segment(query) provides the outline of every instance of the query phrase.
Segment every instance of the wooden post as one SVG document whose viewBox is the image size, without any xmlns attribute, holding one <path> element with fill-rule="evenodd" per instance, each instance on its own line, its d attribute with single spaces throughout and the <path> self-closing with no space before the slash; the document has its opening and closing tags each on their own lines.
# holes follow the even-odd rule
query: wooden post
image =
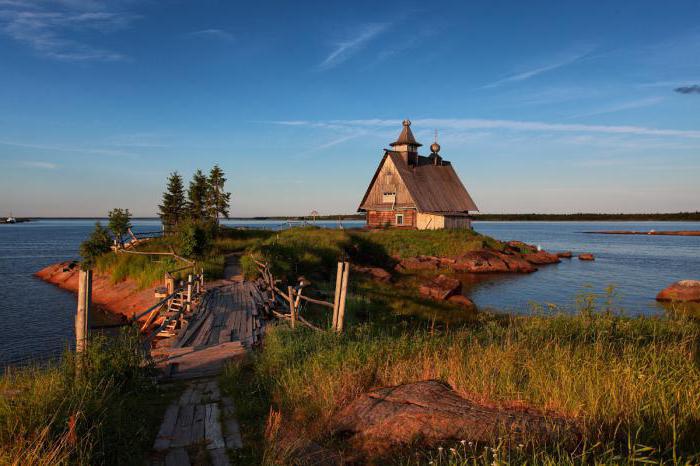
<svg viewBox="0 0 700 466">
<path fill-rule="evenodd" d="M 173 293 L 175 288 L 175 281 L 173 277 L 168 273 L 166 271 L 165 278 L 165 283 L 167 290 L 167 294 L 169 295 Z"/>
<path fill-rule="evenodd" d="M 349 270 L 350 266 L 349 262 L 344 262 L 344 266 L 342 284 L 340 298 L 338 306 L 338 315 L 336 329 L 337 332 L 342 332 L 343 328 L 345 309 L 346 303 L 347 289 L 349 274 Z"/>
<path fill-rule="evenodd" d="M 87 340 L 89 320 L 89 315 L 91 302 L 92 280 L 92 270 L 79 270 L 78 296 L 77 309 L 75 320 L 76 346 L 76 352 L 78 356 L 78 365 L 75 369 L 79 372 L 82 367 L 81 356 L 85 351 L 87 347 Z"/>
<path fill-rule="evenodd" d="M 188 276 L 187 287 L 187 310 L 190 311 L 191 309 L 192 296 L 193 284 L 193 277 L 190 273 Z"/>
<path fill-rule="evenodd" d="M 338 313 L 339 303 L 341 291 L 343 270 L 343 262 L 338 262 L 337 270 L 336 283 L 334 298 L 333 311 L 332 330 L 336 331 L 337 327 Z"/>
<path fill-rule="evenodd" d="M 291 326 L 293 330 L 295 327 L 296 320 L 295 309 L 294 301 L 293 288 L 292 286 L 288 286 L 288 292 L 289 304 L 291 315 Z"/>
<path fill-rule="evenodd" d="M 204 269 L 202 268 L 200 272 L 200 290 L 203 290 L 204 288 L 205 279 L 204 278 Z"/>
</svg>

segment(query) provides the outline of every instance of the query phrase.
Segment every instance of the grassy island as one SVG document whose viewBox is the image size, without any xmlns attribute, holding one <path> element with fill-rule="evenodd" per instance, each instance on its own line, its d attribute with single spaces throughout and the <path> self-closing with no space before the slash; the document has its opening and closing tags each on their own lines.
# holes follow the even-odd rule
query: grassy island
<svg viewBox="0 0 700 466">
<path fill-rule="evenodd" d="M 311 283 L 310 292 L 326 299 L 331 294 L 337 260 L 345 259 L 356 265 L 390 270 L 392 280 L 380 282 L 367 273 L 351 272 L 344 334 L 322 333 L 303 328 L 292 329 L 285 323 L 270 323 L 262 347 L 250 353 L 244 362 L 229 365 L 220 380 L 222 389 L 235 400 L 245 446 L 232 457 L 234 464 L 303 464 L 304 445 L 346 456 L 353 454 L 342 437 L 332 434 L 334 415 L 360 395 L 373 388 L 427 380 L 443 381 L 462 397 L 491 406 L 511 406 L 564 417 L 577 426 L 581 438 L 577 446 L 549 444 L 536 447 L 499 443 L 474 445 L 451 438 L 438 445 L 420 442 L 387 451 L 385 456 L 369 459 L 377 464 L 489 465 L 494 464 L 697 464 L 700 460 L 700 324 L 673 311 L 662 317 L 625 317 L 616 306 L 614 294 L 580 296 L 575 309 L 541 308 L 522 316 L 468 310 L 450 302 L 425 299 L 416 290 L 417 282 L 444 271 L 394 270 L 401 260 L 418 256 L 450 257 L 481 250 L 504 251 L 509 245 L 469 230 L 416 231 L 404 230 L 335 230 L 306 227 L 278 231 L 221 228 L 209 238 L 196 261 L 213 278 L 222 275 L 227 255 L 238 254 L 247 278 L 254 279 L 257 271 L 253 258 L 267 262 L 285 287 L 304 275 Z M 134 353 L 135 336 L 92 344 L 87 371 L 77 384 L 70 352 L 55 366 L 9 371 L 0 382 L 0 463 L 11 463 L 30 457 L 28 464 L 138 464 L 146 458 L 166 402 L 177 393 L 159 390 L 151 382 L 149 365 Z M 129 278 L 147 287 L 162 279 L 162 274 L 176 263 L 148 256 L 109 253 L 97 257 L 94 266 L 117 282 Z M 136 251 L 169 249 L 181 253 L 182 240 L 174 235 L 139 244 Z M 311 304 L 301 312 L 308 320 L 328 329 L 329 312 Z M 531 253 L 524 244 L 521 253 Z"/>
</svg>

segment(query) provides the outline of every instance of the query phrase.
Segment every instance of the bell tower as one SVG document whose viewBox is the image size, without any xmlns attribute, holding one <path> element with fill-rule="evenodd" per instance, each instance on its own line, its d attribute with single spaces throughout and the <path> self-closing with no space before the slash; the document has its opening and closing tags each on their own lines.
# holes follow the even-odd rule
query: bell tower
<svg viewBox="0 0 700 466">
<path fill-rule="evenodd" d="M 407 119 L 402 122 L 403 127 L 398 139 L 390 144 L 394 151 L 400 153 L 408 165 L 414 166 L 417 164 L 418 156 L 418 148 L 423 145 L 417 142 L 410 128 L 411 124 L 410 120 Z"/>
</svg>

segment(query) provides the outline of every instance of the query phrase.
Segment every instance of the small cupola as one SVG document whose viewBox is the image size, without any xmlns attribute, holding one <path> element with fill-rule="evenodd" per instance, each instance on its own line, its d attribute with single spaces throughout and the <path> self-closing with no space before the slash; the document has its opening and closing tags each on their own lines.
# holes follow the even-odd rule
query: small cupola
<svg viewBox="0 0 700 466">
<path fill-rule="evenodd" d="M 417 162 L 417 156 L 418 148 L 423 145 L 417 142 L 410 128 L 411 124 L 410 120 L 407 119 L 402 122 L 403 127 L 398 139 L 390 144 L 394 152 L 403 153 L 408 164 L 415 165 Z"/>
<path fill-rule="evenodd" d="M 437 129 L 436 131 L 435 140 L 433 144 L 432 143 L 430 147 L 431 153 L 429 156 L 430 159 L 432 164 L 437 166 L 438 165 L 442 165 L 442 158 L 439 154 L 440 148 L 441 148 L 437 141 Z"/>
</svg>

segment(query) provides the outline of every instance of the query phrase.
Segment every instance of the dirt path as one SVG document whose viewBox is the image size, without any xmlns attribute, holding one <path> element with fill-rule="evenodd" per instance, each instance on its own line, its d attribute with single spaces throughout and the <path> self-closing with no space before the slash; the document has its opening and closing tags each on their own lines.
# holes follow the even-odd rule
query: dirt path
<svg viewBox="0 0 700 466">
<path fill-rule="evenodd" d="M 234 253 L 235 254 L 230 254 L 225 257 L 224 274 L 224 279 L 234 281 L 243 281 L 243 277 L 242 270 L 240 263 L 240 254 Z"/>
</svg>

